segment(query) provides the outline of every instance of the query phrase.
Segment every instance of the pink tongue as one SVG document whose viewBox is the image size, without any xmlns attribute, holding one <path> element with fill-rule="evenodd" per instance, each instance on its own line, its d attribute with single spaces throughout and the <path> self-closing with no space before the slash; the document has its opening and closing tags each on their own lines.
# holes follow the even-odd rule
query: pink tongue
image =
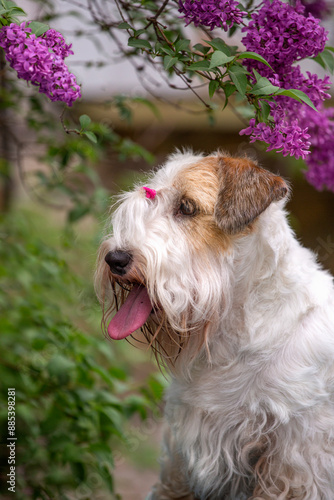
<svg viewBox="0 0 334 500">
<path fill-rule="evenodd" d="M 146 287 L 141 285 L 135 285 L 132 289 L 123 305 L 111 320 L 108 326 L 108 333 L 111 338 L 115 340 L 123 339 L 134 332 L 144 324 L 152 311 L 152 305 L 149 298 Z"/>
</svg>

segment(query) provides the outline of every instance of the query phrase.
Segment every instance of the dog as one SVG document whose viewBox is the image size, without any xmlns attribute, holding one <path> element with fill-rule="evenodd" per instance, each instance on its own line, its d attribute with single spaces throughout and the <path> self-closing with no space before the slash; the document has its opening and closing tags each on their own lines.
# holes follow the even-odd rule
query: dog
<svg viewBox="0 0 334 500">
<path fill-rule="evenodd" d="M 112 339 L 124 339 L 140 328 L 159 361 L 170 372 L 171 384 L 166 394 L 165 417 L 166 423 L 160 480 L 149 493 L 149 500 L 218 500 L 257 499 L 334 500 L 334 293 L 332 277 L 319 266 L 313 253 L 300 245 L 288 224 L 284 207 L 289 195 L 289 186 L 282 178 L 262 168 L 249 158 L 235 158 L 221 152 L 206 156 L 189 152 L 177 152 L 150 176 L 146 184 L 120 196 L 111 219 L 112 234 L 107 235 L 100 247 L 96 274 L 97 292 L 104 309 L 104 326 Z M 119 311 L 113 317 L 113 308 Z"/>
</svg>

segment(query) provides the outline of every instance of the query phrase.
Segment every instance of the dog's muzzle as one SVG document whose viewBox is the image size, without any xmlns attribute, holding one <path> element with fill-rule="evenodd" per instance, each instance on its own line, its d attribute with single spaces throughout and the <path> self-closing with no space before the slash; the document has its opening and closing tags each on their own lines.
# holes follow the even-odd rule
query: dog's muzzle
<svg viewBox="0 0 334 500">
<path fill-rule="evenodd" d="M 112 274 L 115 276 L 118 283 L 124 282 L 131 287 L 124 301 L 120 303 L 120 307 L 114 316 L 110 320 L 107 330 L 110 337 L 115 340 L 119 340 L 129 336 L 144 325 L 152 311 L 153 307 L 149 297 L 147 289 L 145 285 L 137 280 L 131 279 L 131 270 L 133 267 L 133 256 L 128 252 L 120 250 L 115 250 L 107 253 L 104 259 L 110 268 Z"/>
<path fill-rule="evenodd" d="M 119 276 L 123 276 L 127 273 L 132 262 L 132 255 L 127 252 L 123 251 L 110 251 L 106 254 L 105 259 L 106 263 L 108 264 L 112 273 Z"/>
</svg>

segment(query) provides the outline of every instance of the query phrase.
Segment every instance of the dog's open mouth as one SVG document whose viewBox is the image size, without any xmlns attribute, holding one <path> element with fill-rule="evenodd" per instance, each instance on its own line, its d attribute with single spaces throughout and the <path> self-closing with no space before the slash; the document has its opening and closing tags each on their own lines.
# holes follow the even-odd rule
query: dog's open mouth
<svg viewBox="0 0 334 500">
<path fill-rule="evenodd" d="M 108 333 L 111 338 L 115 340 L 123 339 L 133 333 L 144 325 L 153 309 L 147 290 L 145 286 L 136 284 L 133 287 L 124 303 L 111 320 L 108 326 Z"/>
</svg>

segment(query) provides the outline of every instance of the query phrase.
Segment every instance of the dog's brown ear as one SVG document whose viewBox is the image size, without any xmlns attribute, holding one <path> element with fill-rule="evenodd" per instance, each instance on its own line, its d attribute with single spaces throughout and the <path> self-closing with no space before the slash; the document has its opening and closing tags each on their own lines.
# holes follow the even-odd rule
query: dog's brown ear
<svg viewBox="0 0 334 500">
<path fill-rule="evenodd" d="M 271 173 L 261 168 L 249 159 L 241 159 L 225 157 L 219 157 L 219 165 L 220 187 L 214 213 L 217 225 L 227 234 L 235 234 L 243 230 L 263 212 L 273 201 L 277 201 L 285 197 L 288 193 L 288 186 L 282 178 Z"/>
</svg>

